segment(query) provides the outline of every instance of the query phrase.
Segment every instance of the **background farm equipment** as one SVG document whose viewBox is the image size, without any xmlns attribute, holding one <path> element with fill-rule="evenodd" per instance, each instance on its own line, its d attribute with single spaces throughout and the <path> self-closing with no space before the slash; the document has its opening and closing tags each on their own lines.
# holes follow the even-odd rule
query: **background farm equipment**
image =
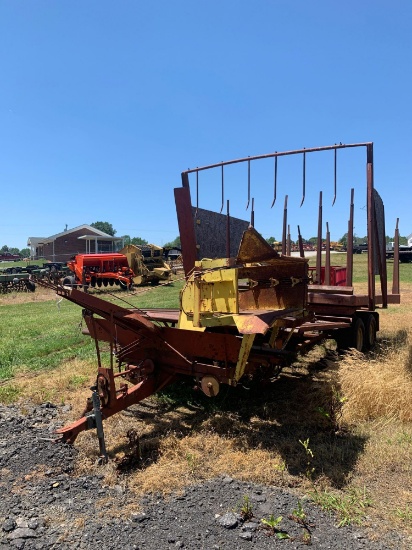
<svg viewBox="0 0 412 550">
<path fill-rule="evenodd" d="M 139 283 L 139 280 L 135 278 L 133 271 L 129 266 L 128 260 L 124 254 L 116 253 L 109 253 L 105 254 L 79 254 L 66 264 L 72 273 L 64 277 L 63 281 L 63 285 L 73 287 L 77 286 L 81 287 L 86 291 L 90 285 L 93 288 L 98 287 L 98 288 L 116 285 L 120 286 L 124 290 L 131 289 L 134 283 Z"/>
<path fill-rule="evenodd" d="M 341 348 L 353 347 L 363 352 L 374 346 L 380 318 L 375 309 L 377 303 L 399 302 L 399 274 L 394 270 L 393 292 L 388 296 L 385 257 L 383 206 L 373 187 L 373 146 L 370 142 L 347 146 L 341 145 L 245 158 L 182 172 L 182 187 L 175 189 L 175 196 L 186 281 L 180 297 L 180 310 L 123 308 L 91 295 L 57 285 L 56 292 L 82 307 L 88 333 L 96 342 L 98 369 L 95 391 L 100 399 L 100 411 L 104 419 L 153 394 L 183 375 L 194 378 L 205 394 L 211 397 L 218 394 L 221 384 L 235 386 L 245 378 L 256 377 L 263 381 L 270 382 L 299 356 L 326 338 L 333 338 Z M 336 195 L 336 150 L 347 147 L 361 147 L 367 150 L 368 294 L 355 294 L 352 284 L 353 272 L 352 246 L 348 245 L 347 264 L 344 268 L 330 265 L 330 241 L 328 223 L 325 252 L 325 265 L 322 267 L 322 194 L 319 201 L 318 238 L 315 267 L 310 274 L 302 245 L 298 257 L 290 257 L 290 233 L 287 229 L 287 199 L 284 207 L 282 254 L 273 249 L 254 228 L 254 211 L 252 205 L 251 222 L 230 217 L 228 202 L 226 215 L 201 209 L 196 198 L 196 206 L 192 206 L 189 185 L 189 174 L 196 171 L 198 191 L 198 171 L 220 167 L 222 172 L 222 208 L 223 204 L 223 169 L 226 165 L 266 158 L 302 154 L 305 162 L 306 154 L 329 150 L 335 153 L 335 199 Z M 73 442 L 80 432 L 96 426 L 96 415 L 90 402 L 88 412 L 80 420 L 58 431 L 65 440 Z M 110 364 L 103 364 L 99 345 L 101 341 L 110 345 Z M 348 243 L 353 242 L 353 193 L 352 189 L 348 229 Z M 375 273 L 380 276 L 382 294 L 378 296 L 375 291 Z M 99 440 L 103 451 L 101 431 L 99 427 Z M 275 197 L 277 163 L 275 161 Z"/>
<path fill-rule="evenodd" d="M 0 253 L 0 261 L 9 262 L 16 262 L 21 260 L 23 258 L 18 254 L 13 254 L 9 252 L 4 252 Z"/>
<path fill-rule="evenodd" d="M 170 281 L 171 277 L 171 267 L 163 260 L 163 248 L 152 244 L 147 245 L 127 245 L 119 252 L 126 256 L 129 264 L 135 275 L 135 284 L 151 284 L 155 285 L 162 281 Z"/>
<path fill-rule="evenodd" d="M 36 287 L 35 283 L 28 274 L 19 273 L 15 274 L 0 274 L 0 293 L 19 292 L 34 292 Z"/>
</svg>

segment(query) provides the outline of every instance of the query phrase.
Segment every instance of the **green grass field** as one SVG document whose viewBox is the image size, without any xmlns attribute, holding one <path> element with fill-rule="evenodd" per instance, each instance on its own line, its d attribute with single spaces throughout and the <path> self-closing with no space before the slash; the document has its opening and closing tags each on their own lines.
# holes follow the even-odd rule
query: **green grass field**
<svg viewBox="0 0 412 550">
<path fill-rule="evenodd" d="M 75 356 L 93 356 L 95 352 L 90 338 L 82 335 L 79 324 L 81 320 L 81 312 L 79 308 L 67 301 L 58 303 L 54 300 L 34 303 L 5 304 L 0 307 L 0 322 L 2 328 L 0 338 L 0 380 L 11 378 L 16 372 L 55 368 L 65 361 Z"/>
<path fill-rule="evenodd" d="M 44 301 L 15 302 L 12 295 L 7 295 L 2 303 L 0 298 L 0 325 L 2 329 L 0 333 L 0 381 L 12 378 L 15 373 L 45 369 L 52 369 L 75 357 L 79 359 L 95 358 L 94 342 L 87 336 L 81 334 L 82 313 L 80 307 L 66 300 L 57 300 L 53 292 L 49 294 Z M 179 291 L 183 284 L 180 280 L 171 285 L 154 287 L 139 287 L 133 295 L 117 290 L 111 293 L 98 292 L 98 296 L 110 300 L 125 307 L 161 307 L 170 308 L 179 306 Z M 20 299 L 27 294 L 15 295 Z"/>
</svg>

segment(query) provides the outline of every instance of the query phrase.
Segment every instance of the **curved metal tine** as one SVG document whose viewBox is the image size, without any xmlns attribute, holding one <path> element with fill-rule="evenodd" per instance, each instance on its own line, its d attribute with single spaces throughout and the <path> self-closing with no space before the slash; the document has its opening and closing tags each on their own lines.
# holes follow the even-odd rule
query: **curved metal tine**
<svg viewBox="0 0 412 550">
<path fill-rule="evenodd" d="M 304 152 L 303 155 L 303 185 L 302 198 L 300 206 L 302 206 L 305 199 L 306 185 L 306 152 Z"/>
<path fill-rule="evenodd" d="M 222 163 L 221 170 L 221 192 L 222 196 L 221 199 L 222 200 L 220 212 L 221 213 L 223 209 L 224 205 L 224 168 Z"/>
<path fill-rule="evenodd" d="M 250 203 L 250 160 L 248 160 L 248 198 L 246 208 L 247 211 Z"/>
<path fill-rule="evenodd" d="M 336 200 L 337 194 L 337 149 L 335 149 L 334 152 L 334 196 L 333 200 L 332 205 L 333 206 Z"/>
<path fill-rule="evenodd" d="M 277 168 L 278 158 L 279 157 L 275 156 L 275 160 L 274 179 L 274 197 L 271 205 L 271 209 L 273 207 L 276 201 L 277 189 Z"/>
<path fill-rule="evenodd" d="M 254 198 L 252 198 L 251 214 L 251 218 L 250 225 L 252 227 L 254 227 Z"/>
<path fill-rule="evenodd" d="M 197 169 L 196 174 L 196 207 L 195 216 L 197 216 L 198 209 L 199 195 L 199 173 Z"/>
</svg>

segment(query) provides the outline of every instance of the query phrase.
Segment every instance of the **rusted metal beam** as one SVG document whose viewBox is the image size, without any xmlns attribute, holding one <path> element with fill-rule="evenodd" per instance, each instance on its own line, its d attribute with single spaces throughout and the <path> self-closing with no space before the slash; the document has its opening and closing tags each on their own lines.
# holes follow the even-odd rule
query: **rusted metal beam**
<svg viewBox="0 0 412 550">
<path fill-rule="evenodd" d="M 324 283 L 325 285 L 329 285 L 331 284 L 330 277 L 330 254 L 331 256 L 330 247 L 330 238 L 329 225 L 327 221 L 326 224 L 326 241 L 325 262 L 325 270 Z"/>
<path fill-rule="evenodd" d="M 282 152 L 275 152 L 269 154 L 245 157 L 204 166 L 186 170 L 187 171 L 182 172 L 182 182 L 183 186 L 186 186 L 188 180 L 183 180 L 183 174 L 187 174 L 223 166 L 226 166 L 238 163 L 263 159 L 274 158 L 284 156 L 325 151 L 335 150 L 347 148 L 367 147 L 373 144 L 370 142 L 360 142 L 362 143 L 346 144 L 342 144 L 312 148 L 306 148 Z"/>
<path fill-rule="evenodd" d="M 304 258 L 305 256 L 303 244 L 303 242 L 300 230 L 300 226 L 299 225 L 297 226 L 298 230 L 298 240 L 300 257 Z"/>
<path fill-rule="evenodd" d="M 373 201 L 373 190 L 374 186 L 373 175 L 373 145 L 371 142 L 367 147 L 367 218 L 368 240 L 368 288 L 369 308 L 372 312 L 375 308 L 375 285 L 374 262 L 375 243 L 373 238 L 375 226 L 375 211 Z"/>
<path fill-rule="evenodd" d="M 346 282 L 347 286 L 352 286 L 353 282 L 353 239 L 354 217 L 354 190 L 352 187 L 351 191 L 350 204 L 350 212 L 348 224 L 347 243 L 347 252 L 346 256 L 347 270 L 347 275 Z"/>
<path fill-rule="evenodd" d="M 319 195 L 318 223 L 317 242 L 316 266 L 316 283 L 319 284 L 321 283 L 321 267 L 322 261 L 321 257 L 322 251 L 322 190 Z"/>
<path fill-rule="evenodd" d="M 290 226 L 288 223 L 287 241 L 287 249 L 286 253 L 289 257 L 291 254 L 291 237 L 290 230 Z"/>
<path fill-rule="evenodd" d="M 174 190 L 177 216 L 181 245 L 184 270 L 186 277 L 194 267 L 197 256 L 196 239 L 191 207 L 190 188 L 185 186 L 186 187 L 176 188 Z"/>
<path fill-rule="evenodd" d="M 400 290 L 400 286 L 399 263 L 399 231 L 398 226 L 399 222 L 399 218 L 397 218 L 395 231 L 394 242 L 393 270 L 392 294 L 399 294 Z"/>
<path fill-rule="evenodd" d="M 288 195 L 286 195 L 285 198 L 284 207 L 283 222 L 282 243 L 282 254 L 286 256 L 286 252 L 287 244 L 286 246 L 287 234 L 287 211 Z"/>
</svg>

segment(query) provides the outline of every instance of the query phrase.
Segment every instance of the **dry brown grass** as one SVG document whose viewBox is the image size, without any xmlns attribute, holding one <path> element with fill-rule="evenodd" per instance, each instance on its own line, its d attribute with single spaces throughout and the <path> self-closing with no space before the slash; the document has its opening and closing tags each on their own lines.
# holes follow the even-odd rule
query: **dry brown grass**
<svg viewBox="0 0 412 550">
<path fill-rule="evenodd" d="M 50 289 L 42 287 L 37 284 L 35 292 L 13 292 L 4 294 L 0 293 L 0 305 L 9 304 L 16 304 L 32 302 L 39 302 L 51 300 L 55 299 L 56 294 Z"/>
<path fill-rule="evenodd" d="M 90 395 L 90 387 L 95 380 L 96 374 L 96 367 L 94 362 L 87 362 L 76 359 L 67 362 L 59 368 L 52 371 L 30 372 L 20 372 L 10 381 L 3 383 L 3 387 L 9 386 L 17 390 L 21 401 L 30 401 L 36 404 L 39 404 L 47 401 L 59 404 L 71 404 L 73 407 L 73 415 L 80 415 L 84 407 L 85 397 Z M 83 408 L 79 405 L 82 400 Z"/>
</svg>

